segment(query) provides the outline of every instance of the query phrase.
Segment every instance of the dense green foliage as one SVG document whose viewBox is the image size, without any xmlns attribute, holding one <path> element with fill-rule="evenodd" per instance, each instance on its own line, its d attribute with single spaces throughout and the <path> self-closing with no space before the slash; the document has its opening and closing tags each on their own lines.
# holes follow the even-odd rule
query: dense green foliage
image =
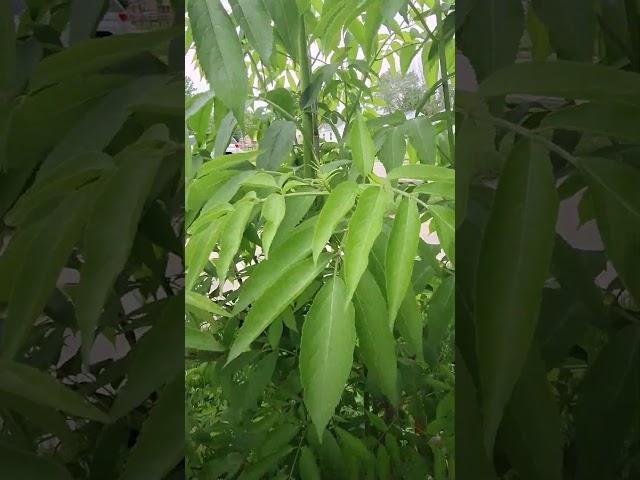
<svg viewBox="0 0 640 480">
<path fill-rule="evenodd" d="M 455 479 L 453 430 L 454 186 L 454 151 L 452 97 L 454 58 L 452 1 L 232 0 L 228 12 L 219 0 L 189 0 L 186 51 L 195 45 L 198 65 L 212 88 L 188 99 L 186 135 L 194 139 L 186 157 L 187 371 L 187 474 L 189 479 L 352 478 Z M 384 114 L 378 82 L 384 71 L 405 76 L 414 61 L 423 65 L 425 85 L 412 118 L 400 110 Z M 224 156 L 232 132 L 250 116 L 254 129 L 243 128 L 259 142 L 259 150 Z M 441 244 L 426 243 L 419 233 L 425 223 Z M 425 113 L 439 90 L 443 111 Z M 324 129 L 334 133 L 331 140 L 320 134 Z"/>
<path fill-rule="evenodd" d="M 640 477 L 639 381 L 640 322 L 640 65 L 639 6 L 633 1 L 559 2 L 536 0 L 523 3 L 478 1 L 456 17 L 458 45 L 473 67 L 480 87 L 473 93 L 457 92 L 458 122 L 458 244 L 457 326 L 456 399 L 458 462 L 460 478 L 495 479 L 635 479 Z"/>
<path fill-rule="evenodd" d="M 183 210 L 182 147 L 183 77 L 181 55 L 177 64 L 167 59 L 171 39 L 180 40 L 181 28 L 90 40 L 104 2 L 30 1 L 15 30 L 9 1 L 1 1 L 0 6 L 0 209 L 3 216 L 0 230 L 0 478 L 27 480 L 115 479 L 163 479 L 182 471 L 183 439 L 182 296 L 177 295 L 182 274 L 182 244 L 180 219 Z M 70 22 L 72 46 L 66 47 L 63 33 Z M 99 8 L 75 8 L 81 3 Z"/>
</svg>

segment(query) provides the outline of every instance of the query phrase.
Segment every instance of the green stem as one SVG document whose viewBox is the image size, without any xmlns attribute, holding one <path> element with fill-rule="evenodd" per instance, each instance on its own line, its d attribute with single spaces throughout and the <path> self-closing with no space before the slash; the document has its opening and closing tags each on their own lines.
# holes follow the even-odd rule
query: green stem
<svg viewBox="0 0 640 480">
<path fill-rule="evenodd" d="M 533 132 L 526 128 L 503 119 L 496 117 L 491 117 L 491 121 L 497 126 L 510 130 L 516 133 L 539 143 L 545 146 L 549 149 L 568 161 L 568 162 L 577 167 L 579 166 L 576 157 L 571 154 L 558 145 L 544 137 Z"/>
<path fill-rule="evenodd" d="M 303 122 L 302 128 L 303 140 L 303 177 L 311 177 L 314 158 L 314 121 L 315 101 L 312 106 L 304 111 L 302 120 Z M 298 42 L 300 65 L 301 91 L 302 93 L 311 85 L 311 67 L 304 16 L 300 16 L 300 30 Z"/>
<path fill-rule="evenodd" d="M 448 113 L 452 112 L 452 108 L 450 99 L 447 64 L 446 60 L 445 47 L 444 43 L 441 40 L 438 44 L 440 69 L 441 71 L 441 76 L 443 80 L 442 84 L 445 108 Z M 453 119 L 447 119 L 447 132 L 450 151 L 450 155 L 453 156 L 455 152 L 453 127 L 452 123 Z M 442 12 L 440 0 L 435 0 L 437 28 L 439 29 L 442 22 Z"/>
</svg>

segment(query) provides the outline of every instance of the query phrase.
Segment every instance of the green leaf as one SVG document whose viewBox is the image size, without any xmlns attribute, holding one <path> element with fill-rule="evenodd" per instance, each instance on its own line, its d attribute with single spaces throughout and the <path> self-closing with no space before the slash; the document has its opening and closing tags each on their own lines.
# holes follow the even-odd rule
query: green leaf
<svg viewBox="0 0 640 480">
<path fill-rule="evenodd" d="M 484 104 L 480 104 L 478 119 L 472 116 L 467 117 L 460 126 L 456 126 L 456 174 L 458 186 L 455 197 L 456 203 L 456 215 L 457 227 L 465 220 L 472 181 L 481 165 L 481 161 L 495 153 L 495 128 L 489 118 L 488 107 Z"/>
<path fill-rule="evenodd" d="M 549 36 L 549 32 L 536 13 L 533 6 L 530 3 L 526 17 L 526 24 L 527 32 L 531 40 L 531 53 L 534 61 L 545 61 L 551 52 L 551 46 Z"/>
<path fill-rule="evenodd" d="M 300 454 L 299 467 L 299 472 L 301 480 L 321 480 L 321 474 L 312 451 L 307 447 L 303 447 Z"/>
<path fill-rule="evenodd" d="M 34 220 L 33 214 L 39 209 L 46 208 L 47 203 L 63 198 L 67 194 L 96 179 L 100 176 L 108 173 L 114 169 L 113 159 L 107 154 L 97 151 L 81 152 L 66 159 L 47 179 L 37 178 L 28 190 L 22 194 L 12 209 L 6 214 L 5 223 L 14 226 L 20 225 L 28 219 Z"/>
<path fill-rule="evenodd" d="M 332 191 L 320 213 L 315 228 L 312 244 L 312 249 L 314 261 L 318 258 L 320 254 L 324 249 L 331 236 L 339 223 L 352 208 L 355 202 L 358 192 L 358 185 L 351 181 L 343 181 Z"/>
<path fill-rule="evenodd" d="M 171 298 L 154 321 L 150 330 L 143 335 L 128 356 L 127 381 L 118 394 L 110 411 L 110 417 L 114 420 L 118 419 L 127 414 L 144 402 L 150 395 L 163 387 L 169 378 L 173 378 L 182 373 L 184 351 L 181 344 L 175 341 L 183 335 L 183 315 L 184 303 L 181 295 Z M 163 364 L 163 369 L 157 366 Z"/>
<path fill-rule="evenodd" d="M 264 294 L 258 299 L 250 310 L 231 347 L 227 362 L 227 364 L 242 353 L 248 350 L 251 344 L 271 323 L 279 315 L 289 306 L 324 269 L 330 257 L 328 254 L 322 256 L 316 265 L 310 257 L 301 261 L 288 270 L 285 278 L 266 290 Z"/>
<path fill-rule="evenodd" d="M 617 467 L 637 413 L 638 397 L 637 385 L 640 344 L 640 332 L 636 326 L 628 326 L 616 333 L 588 371 L 580 387 L 578 401 L 575 412 L 577 467 L 576 475 L 581 479 L 590 480 L 621 477 Z"/>
<path fill-rule="evenodd" d="M 229 216 L 220 239 L 220 254 L 216 264 L 217 271 L 221 291 L 227 276 L 228 270 L 239 249 L 244 233 L 246 227 L 251 217 L 255 203 L 253 197 L 249 194 L 237 203 L 234 210 Z"/>
<path fill-rule="evenodd" d="M 292 122 L 284 120 L 275 120 L 268 128 L 264 136 L 260 142 L 260 153 L 256 160 L 256 167 L 267 170 L 278 170 L 288 157 L 295 142 L 296 138 L 296 125 Z"/>
<path fill-rule="evenodd" d="M 465 426 L 465 441 L 457 443 L 456 455 L 457 475 L 461 478 L 476 478 L 484 480 L 498 480 L 494 468 L 485 450 L 482 438 L 482 425 L 481 410 L 479 405 L 477 392 L 471 375 L 460 352 L 456 348 L 456 421 Z"/>
<path fill-rule="evenodd" d="M 218 240 L 224 228 L 226 218 L 214 220 L 205 230 L 191 236 L 185 248 L 185 265 L 187 268 L 186 291 L 188 292 L 192 290 L 209 259 L 214 247 Z"/>
<path fill-rule="evenodd" d="M 640 107 L 640 74 L 634 73 L 607 66 L 566 61 L 555 61 L 553 62 L 531 62 L 519 63 L 497 71 L 481 83 L 478 93 L 482 96 L 487 97 L 499 96 L 516 93 L 521 94 L 542 95 L 575 99 L 599 101 L 603 103 L 627 103 Z"/>
<path fill-rule="evenodd" d="M 272 243 L 272 248 L 279 248 L 289 235 L 303 219 L 306 216 L 314 202 L 316 197 L 313 195 L 306 195 L 302 196 L 290 196 L 285 198 L 286 208 L 285 216 Z"/>
<path fill-rule="evenodd" d="M 446 183 L 432 182 L 430 183 L 425 183 L 417 187 L 413 191 L 413 193 L 424 194 L 432 196 L 441 197 L 447 200 L 456 200 L 455 191 L 455 183 Z"/>
<path fill-rule="evenodd" d="M 184 427 L 183 416 L 175 413 L 182 412 L 184 405 L 184 379 L 181 375 L 163 389 L 157 402 L 143 425 L 136 442 L 130 452 L 120 480 L 157 480 L 165 477 L 180 461 L 184 454 Z"/>
<path fill-rule="evenodd" d="M 99 151 L 105 149 L 121 129 L 126 121 L 132 114 L 131 107 L 140 101 L 148 91 L 165 83 L 169 77 L 155 75 L 136 78 L 123 86 L 110 92 L 82 116 L 55 146 L 48 154 L 39 172 L 41 178 L 48 176 L 71 156 L 88 151 Z"/>
<path fill-rule="evenodd" d="M 270 0 L 264 3 L 274 22 L 275 30 L 282 43 L 286 50 L 297 63 L 299 59 L 298 41 L 300 29 L 300 14 L 295 0 Z"/>
<path fill-rule="evenodd" d="M 329 81 L 334 76 L 340 65 L 336 63 L 324 65 L 314 71 L 310 85 L 303 91 L 300 100 L 300 107 L 304 110 L 313 104 L 317 99 L 319 93 L 323 85 Z"/>
<path fill-rule="evenodd" d="M 144 52 L 153 50 L 175 37 L 181 35 L 181 28 L 175 28 L 157 30 L 144 33 L 127 34 L 87 40 L 47 57 L 38 64 L 31 78 L 30 89 L 34 91 L 51 84 L 90 73 L 97 72 Z"/>
<path fill-rule="evenodd" d="M 559 3 L 547 0 L 533 0 L 533 7 L 539 18 L 548 28 L 551 43 L 558 54 L 558 58 L 580 61 L 591 63 L 593 59 L 594 38 L 596 19 L 593 3 L 584 3 L 579 0 L 570 0 Z"/>
<path fill-rule="evenodd" d="M 397 405 L 399 398 L 397 379 L 397 362 L 395 348 L 395 340 L 389 326 L 387 308 L 381 291 L 372 274 L 367 269 L 364 273 L 353 298 L 356 312 L 356 328 L 358 336 L 359 351 L 373 381 L 392 404 Z"/>
<path fill-rule="evenodd" d="M 406 0 L 388 0 L 383 2 L 382 3 L 382 16 L 385 21 L 391 21 L 399 11 L 403 9 L 407 2 Z"/>
<path fill-rule="evenodd" d="M 492 452 L 496 432 L 503 415 L 504 408 L 523 367 L 535 331 L 543 284 L 547 276 L 552 253 L 558 202 L 553 174 L 547 152 L 539 145 L 521 139 L 516 145 L 503 169 L 496 194 L 493 209 L 487 226 L 477 269 L 475 299 L 476 341 L 483 402 L 485 445 L 488 452 Z"/>
<path fill-rule="evenodd" d="M 204 295 L 189 291 L 185 293 L 185 305 L 193 307 L 204 312 L 210 313 L 217 316 L 227 317 L 231 315 L 228 312 Z"/>
<path fill-rule="evenodd" d="M 199 93 L 190 98 L 185 98 L 185 120 L 188 120 L 199 112 L 210 102 L 214 102 L 215 92 L 212 90 L 207 90 L 209 91 Z"/>
<path fill-rule="evenodd" d="M 290 90 L 283 88 L 276 88 L 265 93 L 266 99 L 278 106 L 283 110 L 293 116 L 296 114 L 296 101 L 293 96 Z M 275 114 L 281 113 L 276 109 L 274 112 Z"/>
<path fill-rule="evenodd" d="M 436 133 L 435 128 L 431 122 L 427 117 L 421 116 L 406 122 L 403 127 L 411 143 L 416 150 L 419 158 L 423 163 L 430 164 L 434 164 L 436 157 Z"/>
<path fill-rule="evenodd" d="M 353 121 L 351 129 L 349 133 L 348 144 L 351 150 L 353 163 L 360 175 L 364 177 L 368 176 L 371 172 L 373 168 L 376 151 L 375 146 L 367 126 L 360 112 L 357 112 Z"/>
<path fill-rule="evenodd" d="M 416 293 L 410 284 L 406 293 L 398 313 L 398 317 L 396 323 L 397 328 L 406 341 L 411 354 L 416 356 L 419 360 L 423 360 L 424 356 L 423 349 L 423 315 L 416 298 Z"/>
<path fill-rule="evenodd" d="M 247 93 L 247 71 L 244 61 L 244 54 L 234 26 L 228 14 L 219 0 L 190 0 L 188 4 L 188 13 L 195 43 L 198 60 L 206 77 L 216 94 L 228 108 L 232 110 L 238 122 L 242 124 Z"/>
<path fill-rule="evenodd" d="M 540 126 L 551 128 L 582 131 L 599 135 L 619 138 L 640 144 L 640 132 L 635 124 L 636 120 L 640 117 L 640 107 L 632 105 L 624 105 L 588 103 L 570 107 L 553 112 L 544 119 Z"/>
<path fill-rule="evenodd" d="M 343 244 L 344 254 L 344 275 L 348 291 L 347 300 L 350 300 L 357 287 L 361 277 L 367 269 L 369 254 L 376 239 L 382 230 L 382 226 L 389 195 L 384 189 L 374 186 L 365 189 L 360 195 L 356 209 L 351 218 Z"/>
<path fill-rule="evenodd" d="M 74 478 L 70 474 L 64 467 L 48 458 L 28 452 L 22 451 L 8 445 L 0 444 L 0 474 L 1 478 L 27 480 L 39 480 L 43 479 L 52 480 L 71 480 Z M 13 22 L 9 28 L 14 29 Z M 12 18 L 8 13 L 7 18 Z"/>
<path fill-rule="evenodd" d="M 453 183 L 455 179 L 455 173 L 453 169 L 432 165 L 413 164 L 415 165 L 405 165 L 397 167 L 390 171 L 387 176 L 388 180 L 413 179 L 428 181 L 432 181 L 444 183 Z"/>
<path fill-rule="evenodd" d="M 541 305 L 536 336 L 542 356 L 548 368 L 556 367 L 563 363 L 573 346 L 578 343 L 589 323 L 591 315 L 583 303 L 575 300 L 566 290 L 545 288 Z M 559 240 L 556 238 L 556 245 Z"/>
<path fill-rule="evenodd" d="M 515 387 L 507 408 L 501 431 L 507 455 L 523 480 L 533 480 L 540 479 L 563 480 L 563 444 L 560 414 L 547 379 L 545 366 L 537 349 L 533 348 L 519 380 Z"/>
<path fill-rule="evenodd" d="M 74 0 L 71 5 L 69 24 L 69 44 L 73 45 L 81 41 L 87 40 L 94 35 L 98 24 L 103 15 L 106 2 L 105 0 L 88 1 L 78 0 Z"/>
<path fill-rule="evenodd" d="M 376 53 L 378 42 L 378 36 L 381 24 L 383 19 L 381 9 L 381 2 L 374 1 L 366 4 L 364 27 L 364 42 L 362 46 L 363 51 L 367 60 L 372 62 L 374 53 Z"/>
<path fill-rule="evenodd" d="M 269 67 L 273 48 L 273 31 L 268 13 L 262 0 L 235 0 L 230 3 L 235 14 L 238 18 L 243 31 L 251 45 L 259 54 L 263 63 Z"/>
<path fill-rule="evenodd" d="M 310 253 L 311 249 L 311 240 L 314 232 L 315 220 L 302 224 L 294 230 L 290 237 L 286 240 L 272 252 L 269 259 L 260 263 L 252 270 L 250 275 L 240 289 L 238 300 L 233 309 L 232 314 L 235 315 L 264 295 L 269 288 L 275 285 L 286 275 L 288 270 Z"/>
<path fill-rule="evenodd" d="M 402 128 L 398 127 L 393 127 L 387 131 L 384 142 L 378 154 L 378 156 L 388 172 L 392 171 L 393 169 L 402 165 L 406 154 L 406 142 Z"/>
<path fill-rule="evenodd" d="M 30 366 L 8 360 L 2 359 L 0 363 L 0 391 L 21 397 L 40 405 L 44 405 L 74 416 L 93 420 L 105 423 L 110 420 L 108 416 L 76 392 L 68 388 L 49 373 L 42 372 Z"/>
<path fill-rule="evenodd" d="M 5 255 L 21 255 L 13 259 L 15 270 L 11 272 L 13 280 L 9 287 L 7 316 L 3 323 L 1 342 L 3 358 L 13 358 L 18 354 L 34 323 L 46 305 L 50 295 L 55 288 L 57 279 L 81 233 L 82 225 L 86 218 L 86 203 L 90 201 L 89 190 L 84 189 L 69 196 L 60 203 L 54 211 L 38 223 L 32 225 L 21 237 L 19 231 L 14 241 L 23 242 L 13 252 L 6 252 Z M 10 256 L 7 261 L 12 262 Z"/>
<path fill-rule="evenodd" d="M 88 362 L 99 316 L 117 277 L 125 266 L 135 238 L 145 201 L 151 190 L 164 153 L 141 141 L 127 148 L 114 158 L 119 166 L 116 172 L 108 178 L 94 205 L 85 230 L 84 243 L 84 253 L 85 261 L 81 269 L 82 281 L 78 287 L 76 299 L 76 314 L 82 337 L 82 351 L 84 360 Z"/>
<path fill-rule="evenodd" d="M 443 280 L 430 299 L 427 312 L 427 340 L 425 344 L 426 356 L 428 362 L 433 365 L 438 364 L 447 334 L 452 329 L 455 319 L 455 275 L 450 275 Z"/>
<path fill-rule="evenodd" d="M 8 2 L 3 2 L 0 8 L 0 103 L 5 95 L 8 97 L 9 89 L 13 85 L 15 76 L 17 59 L 16 58 L 16 48 L 15 27 L 11 10 L 11 4 Z"/>
<path fill-rule="evenodd" d="M 271 244 L 280 224 L 284 218 L 286 209 L 285 197 L 276 193 L 269 195 L 262 206 L 262 217 L 265 221 L 262 237 L 262 249 L 267 259 Z"/>
<path fill-rule="evenodd" d="M 640 170 L 614 160 L 595 158 L 581 158 L 578 164 L 589 187 L 596 214 L 596 219 L 601 237 L 604 243 L 606 252 L 616 271 L 636 301 L 640 301 L 640 255 L 638 255 L 638 233 L 640 229 L 640 197 L 638 193 L 638 187 L 640 180 Z"/>
<path fill-rule="evenodd" d="M 213 352 L 224 352 L 227 348 L 211 335 L 211 334 L 190 326 L 186 326 L 184 334 L 185 336 L 185 348 L 188 349 Z"/>
<path fill-rule="evenodd" d="M 333 277 L 320 290 L 317 294 L 303 324 L 300 348 L 300 376 L 304 391 L 304 402 L 321 442 L 326 425 L 333 415 L 340 400 L 351 370 L 356 337 L 353 305 L 346 300 L 346 288 L 343 281 L 338 277 Z"/>
<path fill-rule="evenodd" d="M 94 108 L 106 94 L 125 85 L 127 77 L 108 75 L 90 75 L 81 79 L 74 78 L 23 97 L 14 109 L 7 138 L 6 153 L 3 163 L 8 168 L 28 169 L 33 167 L 49 154 L 71 128 L 83 119 L 89 110 Z M 32 135 L 34 130 L 40 133 L 36 136 Z M 76 138 L 75 143 L 80 143 Z"/>
<path fill-rule="evenodd" d="M 343 451 L 347 451 L 355 457 L 362 461 L 367 463 L 371 462 L 371 464 L 375 463 L 375 456 L 371 453 L 362 440 L 345 430 L 336 426 L 335 430 L 343 447 Z"/>
<path fill-rule="evenodd" d="M 451 261 L 451 262 L 455 263 L 455 210 L 451 208 L 438 205 L 429 205 L 429 210 L 433 216 L 435 223 L 435 228 L 441 246 Z"/>
<path fill-rule="evenodd" d="M 386 292 L 389 310 L 389 324 L 392 331 L 396 316 L 410 284 L 420 235 L 421 224 L 417 206 L 414 199 L 403 197 L 398 207 L 389 239 L 385 261 L 386 285 Z"/>
<path fill-rule="evenodd" d="M 268 478 L 267 474 L 278 466 L 283 460 L 294 448 L 287 445 L 275 453 L 261 459 L 254 463 L 248 464 L 246 468 L 242 472 L 239 478 L 243 480 L 259 480 L 264 478 Z"/>
<path fill-rule="evenodd" d="M 225 116 L 216 132 L 214 148 L 214 156 L 219 157 L 225 155 L 226 150 L 231 140 L 231 137 L 237 125 L 237 121 L 234 113 L 230 111 Z M 209 114 L 206 118 L 206 128 L 209 128 L 210 118 L 210 110 Z M 203 138 L 204 136 L 206 138 L 207 131 L 205 129 Z"/>
<path fill-rule="evenodd" d="M 474 3 L 463 24 L 457 39 L 461 49 L 473 66 L 478 79 L 482 80 L 496 70 L 514 62 L 518 51 L 524 28 L 524 9 L 521 3 L 508 0 L 479 0 Z"/>
<path fill-rule="evenodd" d="M 202 206 L 201 215 L 214 209 L 218 208 L 231 200 L 239 190 L 243 183 L 257 173 L 255 171 L 229 172 L 224 171 L 213 175 L 208 175 L 200 179 L 203 184 L 198 195 L 203 195 L 192 203 L 188 195 L 186 199 L 188 210 L 197 210 Z M 208 188 L 212 182 L 215 182 L 216 177 L 222 177 L 222 181 L 218 183 L 219 188 L 214 189 Z M 203 207 L 200 202 L 206 202 Z M 231 176 L 224 176 L 228 172 Z"/>
</svg>

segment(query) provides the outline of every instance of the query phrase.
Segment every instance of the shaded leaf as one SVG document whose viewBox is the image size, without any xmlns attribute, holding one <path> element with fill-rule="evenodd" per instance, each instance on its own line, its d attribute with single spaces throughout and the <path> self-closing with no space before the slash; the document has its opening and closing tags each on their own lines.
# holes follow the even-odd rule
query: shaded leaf
<svg viewBox="0 0 640 480">
<path fill-rule="evenodd" d="M 85 418 L 105 423 L 109 420 L 108 416 L 76 392 L 68 388 L 51 375 L 30 366 L 8 360 L 0 360 L 0 391 L 24 398 L 38 404 L 47 406 L 81 418 Z"/>
<path fill-rule="evenodd" d="M 638 195 L 638 185 L 640 185 L 640 170 L 616 161 L 596 158 L 583 158 L 579 160 L 579 165 L 590 191 L 595 210 L 598 227 L 608 256 L 618 273 L 636 301 L 640 301 L 640 257 L 638 250 L 640 243 L 640 195 Z"/>
<path fill-rule="evenodd" d="M 8 445 L 0 444 L 0 475 L 4 478 L 10 478 L 24 480 L 39 480 L 45 478 L 49 480 L 72 480 L 70 473 L 61 465 L 47 458 L 23 451 Z"/>
<path fill-rule="evenodd" d="M 618 461 L 622 454 L 626 440 L 637 412 L 638 398 L 637 382 L 640 340 L 640 332 L 636 326 L 629 326 L 617 332 L 589 370 L 580 387 L 578 402 L 575 414 L 576 436 L 576 446 L 578 462 L 576 475 L 586 480 L 619 477 L 620 473 L 617 469 Z"/>
<path fill-rule="evenodd" d="M 182 412 L 184 405 L 184 381 L 181 375 L 163 389 L 157 402 L 143 425 L 137 440 L 130 453 L 120 480 L 157 480 L 163 478 L 177 465 L 184 454 L 184 431 L 183 416 L 175 413 Z"/>
<path fill-rule="evenodd" d="M 54 288 L 60 272 L 67 262 L 74 246 L 80 237 L 82 225 L 86 218 L 86 203 L 91 200 L 88 190 L 83 190 L 70 195 L 59 204 L 55 210 L 38 223 L 29 226 L 22 237 L 18 232 L 13 242 L 22 242 L 22 245 L 15 244 L 17 249 L 6 251 L 7 262 L 13 262 L 12 281 L 8 288 L 8 301 L 7 316 L 3 324 L 1 341 L 3 358 L 13 358 L 18 354 L 34 323 L 43 310 Z"/>
<path fill-rule="evenodd" d="M 553 480 L 563 480 L 563 444 L 560 414 L 546 377 L 545 367 L 538 350 L 534 347 L 529 354 L 529 358 L 515 387 L 507 408 L 501 432 L 506 451 L 513 465 L 524 480 L 536 480 L 542 478 Z"/>
<path fill-rule="evenodd" d="M 161 163 L 163 152 L 148 145 L 143 141 L 129 147 L 115 157 L 119 168 L 106 182 L 94 205 L 85 230 L 84 245 L 85 261 L 81 269 L 82 281 L 78 287 L 75 305 L 78 322 L 82 336 L 82 349 L 84 361 L 88 362 L 98 320 L 113 284 L 125 265 L 132 247 L 146 198 L 151 190 L 156 175 Z"/>
<path fill-rule="evenodd" d="M 482 80 L 490 74 L 500 68 L 509 65 L 515 61 L 524 28 L 524 9 L 521 3 L 508 0 L 476 0 L 467 16 L 458 36 L 460 48 L 470 61 L 474 68 L 478 79 Z"/>
<path fill-rule="evenodd" d="M 128 357 L 127 382 L 117 396 L 110 412 L 111 419 L 117 419 L 126 414 L 146 400 L 152 393 L 160 389 L 167 382 L 167 378 L 172 378 L 183 371 L 183 348 L 175 339 L 182 337 L 184 300 L 179 296 L 169 300 L 153 324 L 151 329 L 142 336 Z M 163 364 L 163 369 L 157 366 Z"/>
<path fill-rule="evenodd" d="M 141 33 L 128 34 L 92 39 L 75 45 L 47 57 L 37 65 L 30 82 L 31 91 L 50 84 L 89 73 L 98 72 L 107 67 L 137 55 L 143 52 L 151 50 L 179 35 L 181 31 L 179 28 L 170 28 Z"/>
<path fill-rule="evenodd" d="M 492 452 L 495 435 L 505 407 L 524 364 L 535 331 L 543 284 L 548 274 L 548 266 L 551 259 L 558 202 L 553 175 L 546 151 L 539 146 L 522 139 L 515 147 L 503 169 L 490 218 L 485 232 L 476 277 L 475 306 L 476 340 L 485 424 L 485 447 Z"/>
<path fill-rule="evenodd" d="M 629 103 L 636 106 L 640 106 L 640 89 L 639 74 L 608 66 L 566 61 L 556 61 L 552 62 L 526 62 L 513 65 L 497 71 L 481 83 L 478 94 L 487 97 L 499 96 L 513 93 L 562 97 L 570 99 L 592 100 L 607 103 Z"/>
</svg>

